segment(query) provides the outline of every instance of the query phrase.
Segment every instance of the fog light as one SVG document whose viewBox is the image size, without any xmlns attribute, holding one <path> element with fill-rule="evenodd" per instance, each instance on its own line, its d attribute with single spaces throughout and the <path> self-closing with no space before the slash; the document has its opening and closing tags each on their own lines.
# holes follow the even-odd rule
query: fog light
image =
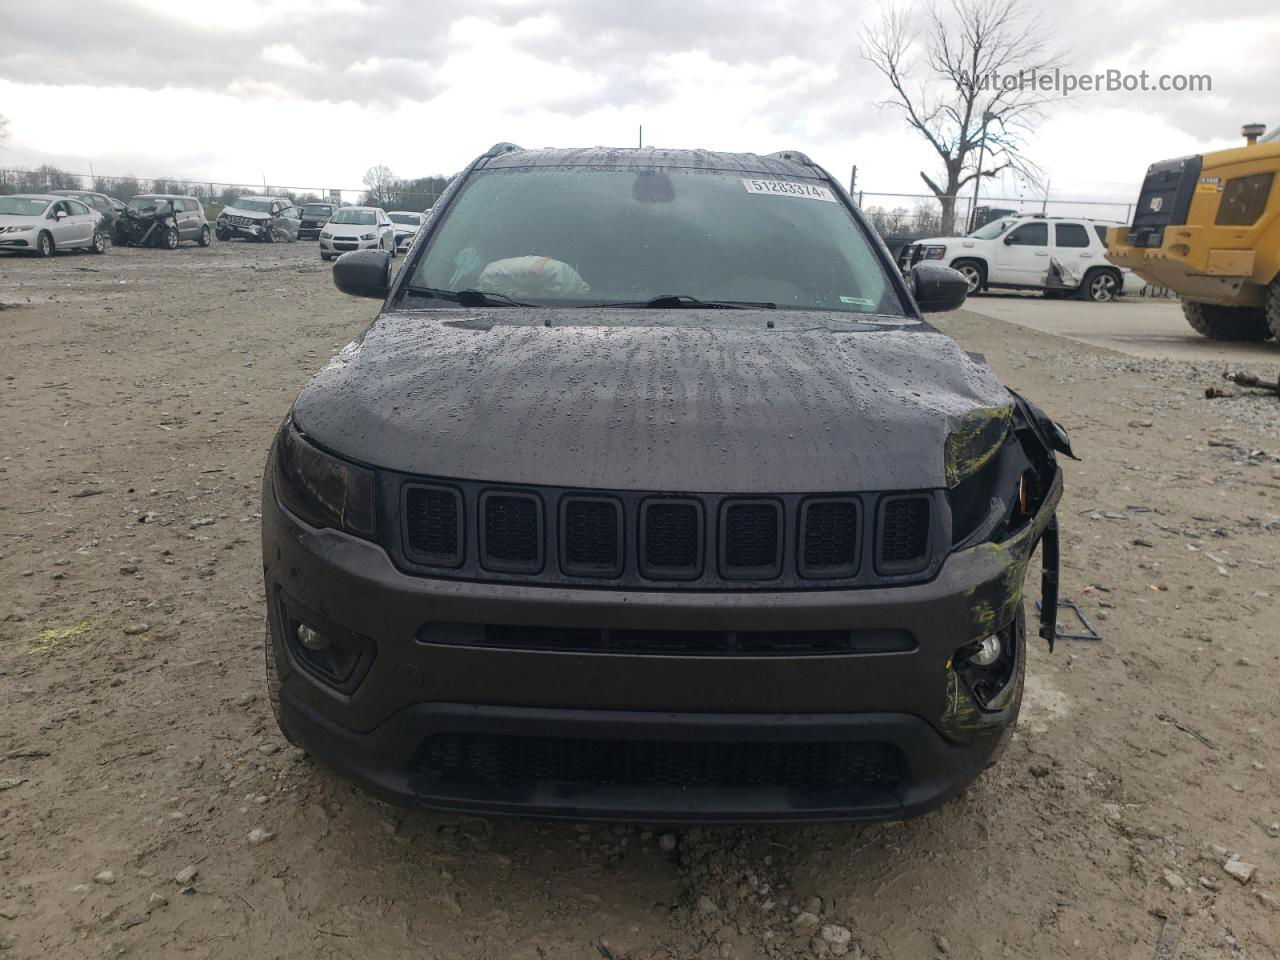
<svg viewBox="0 0 1280 960">
<path fill-rule="evenodd" d="M 314 651 L 322 651 L 328 649 L 332 644 L 331 639 L 304 623 L 300 623 L 296 631 L 298 640 L 304 648 Z"/>
<path fill-rule="evenodd" d="M 968 662 L 980 667 L 988 667 L 992 665 L 999 659 L 1002 648 L 1001 638 L 997 635 L 989 635 L 977 643 L 975 652 L 970 655 Z"/>
</svg>

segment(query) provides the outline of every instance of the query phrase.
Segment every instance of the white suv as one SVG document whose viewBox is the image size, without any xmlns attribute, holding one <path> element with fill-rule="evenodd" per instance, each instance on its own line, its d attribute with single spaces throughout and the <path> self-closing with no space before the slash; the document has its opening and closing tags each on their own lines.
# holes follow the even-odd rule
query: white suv
<svg viewBox="0 0 1280 960">
<path fill-rule="evenodd" d="M 1088 219 L 1033 216 L 1016 216 L 997 219 L 963 237 L 923 239 L 903 247 L 898 260 L 904 271 L 922 260 L 937 260 L 965 274 L 971 293 L 990 288 L 1035 289 L 1057 292 L 1072 292 L 1093 302 L 1109 302 L 1117 299 L 1132 271 L 1110 265 L 1105 259 L 1105 229 L 1118 223 Z"/>
</svg>

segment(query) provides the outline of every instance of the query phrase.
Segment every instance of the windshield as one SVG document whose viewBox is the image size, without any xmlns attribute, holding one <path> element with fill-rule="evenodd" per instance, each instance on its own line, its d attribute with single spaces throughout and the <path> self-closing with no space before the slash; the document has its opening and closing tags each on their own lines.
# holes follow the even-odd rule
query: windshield
<svg viewBox="0 0 1280 960">
<path fill-rule="evenodd" d="M 127 209 L 137 211 L 154 208 L 158 205 L 165 205 L 171 202 L 164 198 L 151 197 L 145 196 L 136 196 L 128 200 Z"/>
<path fill-rule="evenodd" d="M 993 239 L 999 236 L 1012 225 L 1015 221 L 1011 219 L 999 219 L 991 222 L 971 232 L 968 236 L 979 239 Z"/>
<path fill-rule="evenodd" d="M 265 199 L 238 198 L 232 206 L 238 209 L 251 212 L 257 212 L 270 213 L 273 205 L 273 201 Z"/>
<path fill-rule="evenodd" d="M 395 223 L 417 226 L 421 225 L 421 216 L 416 214 L 391 213 L 387 216 Z"/>
<path fill-rule="evenodd" d="M 345 208 L 338 211 L 332 218 L 330 222 L 336 224 L 371 225 L 376 222 L 375 215 L 372 210 Z"/>
<path fill-rule="evenodd" d="M 306 204 L 303 208 L 303 214 L 311 216 L 330 216 L 333 211 L 332 205 L 322 204 Z"/>
<path fill-rule="evenodd" d="M 663 169 L 544 167 L 485 171 L 472 178 L 449 211 L 413 275 L 413 286 L 448 291 L 481 290 L 531 304 L 586 305 L 641 302 L 672 295 L 708 302 L 751 303 L 852 313 L 903 315 L 902 309 L 868 239 L 830 189 L 816 180 L 752 177 L 741 173 L 680 168 Z"/>
<path fill-rule="evenodd" d="M 17 197 L 0 197 L 0 215 L 33 216 L 40 216 L 50 203 L 46 200 Z"/>
</svg>

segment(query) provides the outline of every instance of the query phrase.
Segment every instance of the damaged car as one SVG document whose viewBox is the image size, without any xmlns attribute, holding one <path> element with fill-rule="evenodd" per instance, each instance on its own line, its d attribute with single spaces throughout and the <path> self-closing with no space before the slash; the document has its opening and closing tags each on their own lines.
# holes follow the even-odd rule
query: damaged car
<svg viewBox="0 0 1280 960">
<path fill-rule="evenodd" d="M 302 211 L 286 198 L 276 197 L 247 196 L 239 198 L 220 212 L 215 222 L 216 236 L 221 241 L 237 238 L 269 242 L 285 241 L 294 242 L 299 239 L 302 221 Z"/>
<path fill-rule="evenodd" d="M 148 194 L 132 197 L 115 221 L 113 242 L 122 245 L 158 247 L 173 250 L 183 241 L 192 241 L 203 247 L 210 246 L 212 236 L 201 201 L 193 196 Z"/>
<path fill-rule="evenodd" d="M 271 443 L 263 482 L 262 551 L 267 611 L 265 654 L 269 698 L 285 737 L 383 797 L 429 808 L 587 820 L 672 822 L 900 819 L 930 811 L 963 789 L 1005 750 L 1019 712 L 1029 647 L 1023 585 L 1034 550 L 1043 549 L 1041 637 L 1055 638 L 1060 454 L 1071 453 L 1065 432 L 1038 407 L 1002 385 L 986 363 L 928 324 L 924 315 L 962 305 L 968 284 L 956 270 L 925 261 L 903 276 L 839 182 L 799 151 L 766 155 L 651 149 L 524 149 L 500 143 L 470 164 L 441 197 L 397 275 L 388 249 L 345 253 L 332 270 L 340 291 L 382 301 L 376 319 L 304 386 Z"/>
</svg>

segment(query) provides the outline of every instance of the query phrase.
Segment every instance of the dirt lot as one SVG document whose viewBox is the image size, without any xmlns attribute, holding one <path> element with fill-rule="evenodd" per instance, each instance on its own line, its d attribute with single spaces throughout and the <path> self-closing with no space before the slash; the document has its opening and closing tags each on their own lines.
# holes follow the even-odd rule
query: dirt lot
<svg viewBox="0 0 1280 960">
<path fill-rule="evenodd" d="M 1066 465 L 1064 597 L 1079 600 L 1105 635 L 1102 643 L 1062 642 L 1054 654 L 1035 644 L 1021 726 L 1005 761 L 944 810 L 908 824 L 674 831 L 581 827 L 404 812 L 369 799 L 286 746 L 264 699 L 258 521 L 259 476 L 270 436 L 305 378 L 369 320 L 374 306 L 336 293 L 311 245 L 220 245 L 171 253 L 127 250 L 43 261 L 0 258 L 0 399 L 0 955 L 37 958 L 580 958 L 800 957 L 1153 959 L 1162 933 L 1182 957 L 1280 958 L 1280 457 L 1280 405 L 1263 399 L 1201 400 L 1218 367 L 1132 358 L 972 313 L 954 314 L 940 323 L 1068 425 L 1083 462 Z M 1223 871 L 1231 854 L 1257 867 L 1248 884 Z"/>
</svg>

